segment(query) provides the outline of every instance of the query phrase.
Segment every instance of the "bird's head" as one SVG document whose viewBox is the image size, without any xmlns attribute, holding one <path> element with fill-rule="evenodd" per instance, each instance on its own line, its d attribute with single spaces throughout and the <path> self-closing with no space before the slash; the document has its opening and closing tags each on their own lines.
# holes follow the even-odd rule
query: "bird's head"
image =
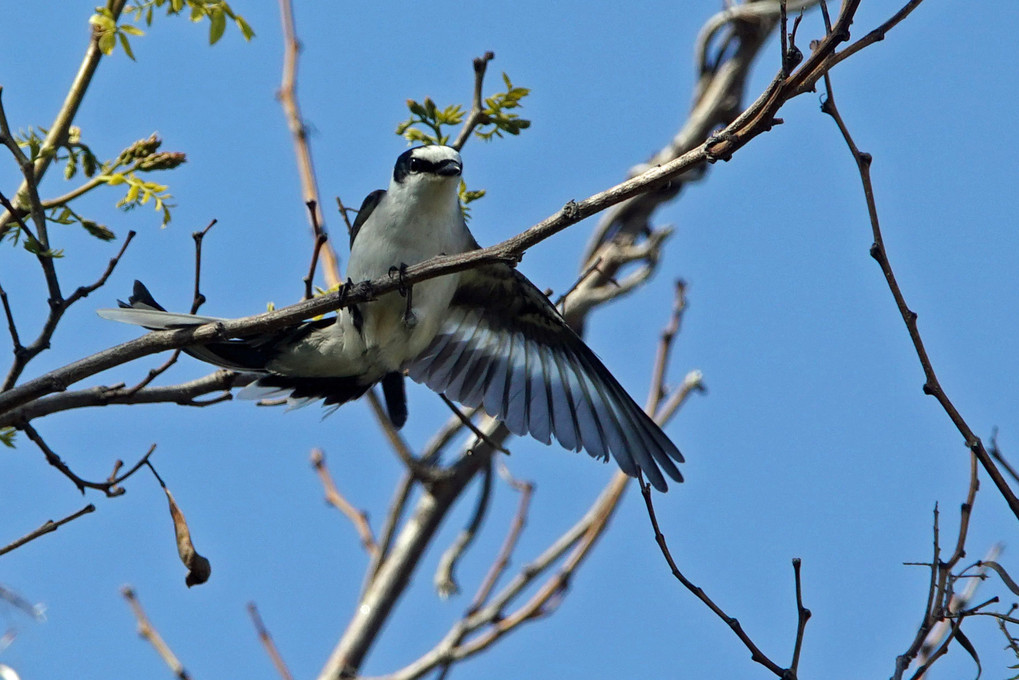
<svg viewBox="0 0 1019 680">
<path fill-rule="evenodd" d="M 455 194 L 462 171 L 462 161 L 459 153 L 454 149 L 447 146 L 432 145 L 415 147 L 401 154 L 395 164 L 391 189 L 415 192 L 440 192 L 444 189 Z"/>
</svg>

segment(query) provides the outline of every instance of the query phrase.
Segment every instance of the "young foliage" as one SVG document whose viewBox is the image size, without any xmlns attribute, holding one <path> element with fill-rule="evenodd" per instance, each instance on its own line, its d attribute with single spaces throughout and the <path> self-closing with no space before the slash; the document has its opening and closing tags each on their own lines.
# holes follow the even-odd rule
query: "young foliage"
<svg viewBox="0 0 1019 680">
<path fill-rule="evenodd" d="M 406 103 L 411 114 L 410 118 L 397 126 L 396 134 L 402 136 L 412 143 L 420 143 L 424 145 L 447 145 L 451 137 L 442 130 L 444 126 L 458 125 L 463 122 L 465 112 L 461 105 L 455 104 L 440 110 L 429 96 L 427 97 L 423 104 L 409 98 Z M 430 132 L 420 129 L 422 127 L 427 128 Z"/>
<path fill-rule="evenodd" d="M 530 92 L 529 88 L 514 87 L 508 75 L 503 72 L 502 77 L 506 88 L 505 92 L 498 93 L 484 100 L 485 106 L 483 111 L 484 121 L 473 134 L 489 142 L 494 136 L 502 137 L 504 132 L 513 135 L 519 135 L 522 130 L 530 127 L 530 121 L 519 117 L 513 110 L 522 107 L 522 101 Z"/>
<path fill-rule="evenodd" d="M 172 197 L 167 186 L 139 178 L 136 173 L 173 169 L 186 161 L 184 153 L 158 151 L 163 141 L 154 135 L 133 143 L 111 160 L 100 162 L 90 148 L 82 142 L 80 128 L 71 127 L 67 140 L 52 152 L 57 160 L 66 161 L 64 174 L 66 179 L 73 179 L 79 171 L 90 180 L 61 198 L 44 201 L 48 220 L 61 225 L 79 224 L 91 235 L 102 240 L 112 240 L 116 236 L 107 226 L 82 216 L 68 205 L 74 199 L 102 185 L 127 186 L 126 194 L 116 205 L 127 210 L 154 200 L 155 209 L 162 212 L 162 226 L 166 226 L 171 220 L 170 208 L 174 206 L 167 201 Z M 35 160 L 43 151 L 43 137 L 49 132 L 42 127 L 19 133 L 16 137 L 18 144 L 27 150 L 30 159 Z M 12 240 L 18 241 L 21 234 L 15 234 Z"/>
<path fill-rule="evenodd" d="M 466 221 L 470 219 L 470 211 L 469 204 L 472 202 L 481 198 L 486 194 L 486 190 L 482 189 L 478 190 L 468 190 L 465 182 L 461 179 L 458 189 L 459 199 L 460 197 L 461 210 Z"/>
<path fill-rule="evenodd" d="M 175 206 L 167 202 L 172 196 L 168 191 L 168 186 L 140 179 L 134 172 L 122 173 L 118 172 L 101 176 L 101 180 L 112 186 L 127 185 L 126 195 L 115 205 L 127 211 L 146 204 L 153 199 L 155 211 L 161 211 L 163 215 L 161 226 L 165 227 L 171 220 L 170 208 Z"/>
<path fill-rule="evenodd" d="M 431 144 L 448 144 L 451 137 L 443 128 L 449 126 L 462 124 L 465 116 L 464 108 L 457 103 L 440 109 L 431 98 L 426 98 L 423 103 L 408 98 L 407 103 L 411 116 L 397 126 L 396 133 L 412 143 Z M 522 107 L 522 101 L 530 92 L 529 88 L 515 87 L 507 74 L 502 73 L 505 90 L 485 98 L 478 125 L 473 134 L 486 141 L 505 133 L 515 135 L 530 127 L 531 122 L 513 111 Z"/>
<path fill-rule="evenodd" d="M 217 43 L 225 32 L 228 20 L 236 25 L 245 40 L 251 40 L 255 35 L 253 30 L 243 17 L 235 12 L 225 0 L 143 0 L 125 8 L 126 13 L 132 15 L 135 22 L 144 21 L 147 26 L 152 26 L 155 9 L 165 7 L 167 16 L 180 15 L 185 9 L 189 10 L 189 17 L 192 22 L 199 22 L 204 19 L 209 19 L 209 45 Z M 141 36 L 145 33 L 138 27 L 128 24 L 117 24 L 108 8 L 98 8 L 90 20 L 98 36 L 98 46 L 105 55 L 110 55 L 119 43 L 127 56 L 133 60 L 135 59 L 128 36 Z"/>
<path fill-rule="evenodd" d="M 430 97 L 426 97 L 423 104 L 409 98 L 406 103 L 411 116 L 397 125 L 396 134 L 405 138 L 410 142 L 425 145 L 448 145 L 452 133 L 444 128 L 464 123 L 465 111 L 463 105 L 455 104 L 440 109 Z M 512 111 L 522 107 L 522 101 L 530 92 L 528 88 L 514 87 L 508 75 L 503 73 L 502 78 L 507 89 L 484 99 L 484 107 L 480 113 L 478 126 L 472 133 L 485 141 L 508 134 L 517 135 L 530 126 L 530 122 Z M 485 190 L 469 190 L 461 179 L 459 190 L 461 204 L 465 219 L 470 219 L 470 210 L 468 204 L 485 196 Z"/>
<path fill-rule="evenodd" d="M 14 442 L 16 434 L 16 429 L 10 425 L 6 427 L 0 428 L 0 444 L 10 448 L 15 448 Z"/>
</svg>

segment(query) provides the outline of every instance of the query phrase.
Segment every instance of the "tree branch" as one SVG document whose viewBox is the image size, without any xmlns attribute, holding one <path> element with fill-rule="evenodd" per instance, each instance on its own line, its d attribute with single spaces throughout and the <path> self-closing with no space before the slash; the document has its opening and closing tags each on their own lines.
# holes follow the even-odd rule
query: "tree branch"
<svg viewBox="0 0 1019 680">
<path fill-rule="evenodd" d="M 872 155 L 859 150 L 835 104 L 829 75 L 824 74 L 826 97 L 822 105 L 822 111 L 832 117 L 839 129 L 856 163 L 863 187 L 873 238 L 870 253 L 879 265 L 905 325 L 925 376 L 923 393 L 934 396 L 962 436 L 967 447 L 974 454 L 1017 519 L 1019 519 L 1019 500 L 979 438 L 975 434 L 945 392 L 938 379 L 917 326 L 917 314 L 909 308 L 892 269 L 883 240 L 870 173 Z"/>
<path fill-rule="evenodd" d="M 0 556 L 20 547 L 43 535 L 56 531 L 59 527 L 84 515 L 95 511 L 95 506 L 91 503 L 80 510 L 68 516 L 56 521 L 50 520 L 46 522 L 38 528 L 21 538 L 14 541 L 7 545 L 0 548 Z"/>
<path fill-rule="evenodd" d="M 317 244 L 319 235 L 327 233 L 317 186 L 310 148 L 307 142 L 307 128 L 304 122 L 296 92 L 297 86 L 297 68 L 301 45 L 297 37 L 293 13 L 292 0 L 280 0 L 281 19 L 284 41 L 284 56 L 282 82 L 277 95 L 283 109 L 293 140 L 302 192 L 302 202 L 309 206 L 311 224 L 315 231 Z M 339 286 L 341 281 L 336 274 L 339 270 L 337 256 L 329 240 L 315 246 L 320 252 L 328 288 Z"/>
</svg>

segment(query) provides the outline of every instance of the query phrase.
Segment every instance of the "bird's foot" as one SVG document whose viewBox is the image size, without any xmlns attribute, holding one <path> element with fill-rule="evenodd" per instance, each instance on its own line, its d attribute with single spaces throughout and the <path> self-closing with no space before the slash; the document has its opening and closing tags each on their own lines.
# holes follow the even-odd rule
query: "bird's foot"
<svg viewBox="0 0 1019 680">
<path fill-rule="evenodd" d="M 417 318 L 413 311 L 413 287 L 405 282 L 407 265 L 402 263 L 397 267 L 391 267 L 389 271 L 390 276 L 397 276 L 399 280 L 399 293 L 406 298 L 406 302 L 403 320 L 404 324 L 409 328 L 414 328 L 417 324 Z"/>
</svg>

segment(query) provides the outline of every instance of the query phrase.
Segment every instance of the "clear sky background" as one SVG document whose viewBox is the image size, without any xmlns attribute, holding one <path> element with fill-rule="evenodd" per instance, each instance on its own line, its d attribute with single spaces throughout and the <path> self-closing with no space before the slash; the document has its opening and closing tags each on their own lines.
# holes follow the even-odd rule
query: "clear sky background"
<svg viewBox="0 0 1019 680">
<path fill-rule="evenodd" d="M 671 305 L 674 278 L 688 281 L 689 307 L 670 367 L 676 382 L 691 368 L 703 371 L 710 392 L 695 397 L 666 430 L 686 455 L 686 482 L 656 500 L 659 516 L 680 565 L 779 663 L 788 664 L 796 625 L 791 558 L 803 558 L 804 598 L 810 610 L 800 677 L 886 678 L 914 635 L 926 598 L 928 570 L 902 563 L 930 560 L 932 509 L 940 503 L 945 544 L 954 539 L 970 463 L 962 439 L 935 401 L 922 394 L 923 374 L 879 269 L 867 252 L 872 239 L 855 165 L 816 95 L 804 95 L 782 109 L 785 124 L 756 139 L 655 217 L 676 227 L 656 278 L 630 299 L 602 309 L 590 320 L 587 341 L 640 403 L 646 394 L 655 346 Z M 0 656 L 25 679 L 169 677 L 150 647 L 138 639 L 119 586 L 133 584 L 154 623 L 195 678 L 276 678 L 243 608 L 254 600 L 297 678 L 315 677 L 351 615 L 366 560 L 351 526 L 327 506 L 307 460 L 311 447 L 323 447 L 340 487 L 379 524 L 401 469 L 360 402 L 322 420 L 316 407 L 288 413 L 237 401 L 202 410 L 163 406 L 112 407 L 59 414 L 35 423 L 52 447 L 85 478 L 105 478 L 115 458 L 133 461 L 158 442 L 155 462 L 188 516 L 198 549 L 213 561 L 213 579 L 201 588 L 185 589 L 163 496 L 150 475 L 137 475 L 121 498 L 81 497 L 25 438 L 0 454 L 0 544 L 93 501 L 99 511 L 0 559 L 0 583 L 48 609 L 44 624 L 0 604 L 0 628 L 15 627 L 18 637 Z M 355 206 L 368 191 L 385 186 L 404 141 L 393 134 L 408 97 L 467 103 L 472 87 L 471 58 L 494 50 L 492 69 L 533 90 L 522 113 L 534 123 L 522 136 L 489 144 L 474 140 L 464 149 L 465 177 L 489 194 L 474 206 L 471 227 L 482 245 L 502 241 L 575 200 L 609 187 L 668 140 L 685 118 L 691 95 L 693 41 L 719 1 L 595 4 L 570 0 L 556 3 L 296 3 L 297 26 L 304 45 L 299 88 L 326 208 L 335 194 Z M 874 154 L 873 176 L 888 252 L 944 387 L 984 441 L 996 425 L 1004 454 L 1019 462 L 1019 263 L 1015 45 L 1019 4 L 964 5 L 928 0 L 889 36 L 833 71 L 837 101 L 861 148 Z M 108 286 L 73 309 L 26 378 L 136 336 L 136 330 L 94 316 L 142 278 L 167 308 L 185 310 L 191 301 L 194 231 L 220 220 L 205 242 L 204 313 L 234 317 L 299 300 L 311 248 L 288 131 L 274 95 L 280 83 L 282 44 L 276 3 L 234 3 L 258 34 L 246 44 L 234 27 L 211 49 L 206 26 L 164 17 L 133 43 L 137 63 L 118 52 L 102 63 L 75 124 L 103 158 L 158 130 L 166 149 L 187 152 L 188 164 L 164 176 L 178 204 L 166 230 L 148 207 L 122 214 L 111 190 L 88 198 L 80 207 L 118 232 L 139 232 Z M 767 677 L 725 625 L 672 579 L 654 541 L 635 486 L 555 616 L 529 625 L 453 672 L 457 678 Z M 50 124 L 84 52 L 93 2 L 4 0 L 0 77 L 7 116 L 15 128 Z M 514 441 L 509 468 L 538 486 L 529 523 L 513 564 L 522 565 L 573 523 L 615 468 L 532 441 Z M 397 669 L 430 648 L 469 604 L 466 597 L 439 602 L 429 584 L 438 556 L 463 524 L 474 499 L 455 511 L 363 670 L 372 675 Z M 529 251 L 520 268 L 542 288 L 566 291 L 594 220 L 588 220 Z M 6 244 L 0 251 L 0 282 L 9 292 L 24 335 L 34 335 L 46 309 L 37 262 Z M 970 560 L 1003 540 L 1005 565 L 1016 575 L 1016 520 L 984 477 L 969 535 Z M 74 228 L 53 229 L 65 287 L 93 280 L 120 243 L 100 244 Z M 491 516 L 460 574 L 470 594 L 498 548 L 518 498 L 498 482 Z M 1010 660 L 994 620 L 966 623 L 990 677 L 1003 677 Z M 420 445 L 447 415 L 427 389 L 414 387 L 406 436 Z M 898 3 L 866 1 L 853 28 L 856 38 L 888 17 Z M 972 677 L 977 672 L 967 654 L 956 647 L 932 677 Z M 778 45 L 771 43 L 748 88 L 756 97 L 777 69 Z M 161 360 L 153 356 L 105 376 L 101 382 L 135 381 Z M 208 368 L 184 358 L 162 382 L 178 382 L 208 373 Z M 801 46 L 822 33 L 816 12 L 801 26 Z M 17 166 L 0 162 L 0 187 L 12 194 Z M 69 189 L 54 169 L 45 181 L 45 197 Z M 343 226 L 330 209 L 326 221 L 343 256 Z M 991 581 L 979 593 L 1015 599 Z"/>
</svg>

